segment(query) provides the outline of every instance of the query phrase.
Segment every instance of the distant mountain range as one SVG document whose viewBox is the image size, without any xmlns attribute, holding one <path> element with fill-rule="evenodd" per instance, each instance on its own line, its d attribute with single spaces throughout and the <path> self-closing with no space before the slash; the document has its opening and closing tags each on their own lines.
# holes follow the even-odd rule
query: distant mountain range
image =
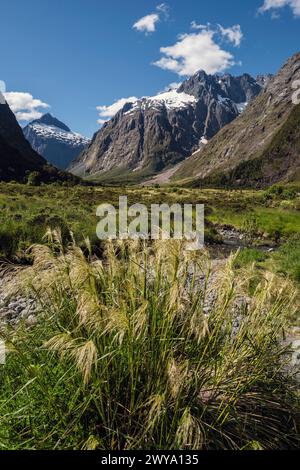
<svg viewBox="0 0 300 470">
<path fill-rule="evenodd" d="M 293 104 L 292 99 L 293 91 L 292 84 L 300 79 L 300 53 L 297 53 L 287 61 L 277 75 L 268 80 L 266 86 L 262 92 L 247 108 L 242 115 L 221 130 L 204 148 L 197 152 L 179 166 L 173 176 L 175 180 L 185 180 L 196 186 L 234 186 L 266 186 L 281 181 L 289 181 L 300 180 L 300 105 Z"/>
<path fill-rule="evenodd" d="M 133 103 L 128 103 L 95 134 L 91 142 L 70 130 L 67 126 L 49 114 L 31 123 L 22 131 L 7 103 L 0 105 L 0 180 L 8 181 L 13 180 L 25 182 L 31 172 L 38 172 L 41 181 L 52 182 L 59 180 L 77 181 L 73 176 L 47 163 L 65 167 L 73 156 L 81 152 L 68 168 L 73 174 L 115 183 L 134 182 L 172 182 L 200 187 L 215 186 L 244 187 L 264 187 L 280 181 L 285 182 L 300 180 L 300 104 L 296 105 L 292 103 L 293 83 L 300 80 L 300 52 L 287 61 L 277 75 L 260 76 L 255 79 L 246 74 L 236 78 L 228 74 L 212 76 L 200 71 L 184 82 L 176 89 L 171 89 L 152 97 L 145 97 Z"/>
<path fill-rule="evenodd" d="M 38 119 L 33 121 L 26 126 L 23 130 L 24 135 L 31 145 L 33 149 L 45 158 L 48 162 L 61 169 L 65 169 L 89 144 L 90 140 L 77 133 L 72 132 L 66 125 L 48 113 Z"/>
<path fill-rule="evenodd" d="M 236 118 L 245 108 L 261 91 L 268 78 L 260 77 L 259 82 L 247 74 L 237 77 L 228 74 L 222 75 L 207 75 L 204 71 L 200 71 L 182 83 L 178 89 L 171 89 L 152 97 L 145 97 L 133 103 L 128 103 L 108 122 L 97 132 L 88 148 L 69 166 L 69 170 L 76 175 L 97 177 L 101 179 L 115 180 L 117 183 L 120 179 L 143 178 L 152 175 L 177 164 L 205 145 L 217 132 Z"/>
</svg>

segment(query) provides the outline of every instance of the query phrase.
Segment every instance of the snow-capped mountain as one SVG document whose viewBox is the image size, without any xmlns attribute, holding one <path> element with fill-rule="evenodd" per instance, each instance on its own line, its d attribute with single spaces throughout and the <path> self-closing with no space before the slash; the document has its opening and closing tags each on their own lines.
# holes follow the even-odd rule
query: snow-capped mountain
<svg viewBox="0 0 300 470">
<path fill-rule="evenodd" d="M 207 75 L 204 71 L 200 71 L 182 83 L 177 89 L 172 89 L 154 96 L 141 98 L 135 102 L 126 103 L 120 111 L 96 133 L 90 145 L 68 168 L 76 175 L 105 175 L 116 178 L 130 173 L 148 176 L 178 163 L 206 144 L 224 125 L 228 124 L 240 114 L 249 102 L 259 94 L 263 87 L 247 74 L 238 77 L 234 77 L 228 74 L 220 75 Z"/>
<path fill-rule="evenodd" d="M 65 169 L 73 159 L 77 157 L 89 144 L 90 140 L 77 133 L 72 132 L 66 125 L 48 113 L 41 117 L 40 119 L 33 121 L 24 128 L 23 132 L 26 138 L 30 143 L 32 147 L 50 163 L 61 169 Z"/>
</svg>

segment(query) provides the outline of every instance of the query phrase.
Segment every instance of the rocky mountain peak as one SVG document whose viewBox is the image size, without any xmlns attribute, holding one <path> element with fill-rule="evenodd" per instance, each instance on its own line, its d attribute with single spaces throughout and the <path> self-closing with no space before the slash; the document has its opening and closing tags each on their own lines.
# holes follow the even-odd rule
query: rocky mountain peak
<svg viewBox="0 0 300 470">
<path fill-rule="evenodd" d="M 273 77 L 273 75 L 271 74 L 261 74 L 256 76 L 256 82 L 260 84 L 263 88 L 265 88 Z"/>
<path fill-rule="evenodd" d="M 29 123 L 23 130 L 24 135 L 34 149 L 50 163 L 61 169 L 65 169 L 73 159 L 77 157 L 86 147 L 89 144 L 90 140 L 80 134 L 72 132 L 69 127 L 54 117 L 49 112 L 40 118 Z"/>
<path fill-rule="evenodd" d="M 67 132 L 71 132 L 70 128 L 67 126 L 65 124 L 54 117 L 49 113 L 47 113 L 42 116 L 42 117 L 31 122 L 31 124 L 44 124 L 49 126 L 53 126 L 63 130 Z"/>
</svg>

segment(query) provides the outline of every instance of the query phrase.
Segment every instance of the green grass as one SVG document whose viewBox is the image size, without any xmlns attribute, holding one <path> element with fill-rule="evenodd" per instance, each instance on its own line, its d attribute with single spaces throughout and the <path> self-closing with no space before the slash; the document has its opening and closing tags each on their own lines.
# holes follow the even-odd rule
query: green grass
<svg viewBox="0 0 300 470">
<path fill-rule="evenodd" d="M 244 229 L 247 225 L 249 221 L 254 222 L 257 228 L 257 232 L 271 238 L 278 236 L 283 238 L 287 238 L 296 234 L 300 233 L 300 212 L 292 208 L 286 209 L 279 206 L 275 208 L 271 207 L 258 206 L 250 207 L 243 211 L 234 211 L 229 208 L 216 208 L 210 218 L 214 223 L 230 224 L 238 228 Z"/>
<path fill-rule="evenodd" d="M 247 277 L 238 278 L 230 263 L 219 275 L 215 301 L 211 303 L 209 315 L 203 313 L 214 287 L 207 282 L 211 265 L 203 252 L 186 253 L 179 242 L 158 243 L 148 248 L 137 242 L 107 244 L 102 261 L 86 257 L 75 244 L 65 251 L 59 233 L 53 232 L 50 246 L 36 246 L 32 248 L 33 266 L 22 270 L 12 286 L 17 289 L 26 284 L 38 300 L 41 310 L 38 323 L 30 329 L 18 328 L 17 332 L 6 332 L 5 338 L 11 350 L 6 365 L 0 368 L 0 447 L 4 449 L 93 449 L 116 450 L 144 449 L 148 450 L 253 449 L 278 449 L 299 448 L 299 434 L 297 419 L 299 403 L 293 378 L 286 366 L 288 358 L 282 342 L 288 323 L 287 318 L 294 306 L 293 301 L 294 294 L 289 284 L 283 285 L 280 294 L 272 279 L 265 279 L 257 287 L 248 306 L 237 302 L 243 291 Z"/>
<path fill-rule="evenodd" d="M 282 246 L 279 250 L 274 256 L 274 260 L 276 264 L 276 269 L 281 273 L 288 276 L 296 282 L 300 282 L 300 240 L 291 240 Z"/>
<path fill-rule="evenodd" d="M 260 250 L 253 248 L 245 248 L 241 250 L 240 250 L 237 255 L 234 261 L 234 267 L 238 268 L 242 268 L 249 265 L 254 263 L 255 264 L 264 262 L 267 259 L 268 255 Z"/>
<path fill-rule="evenodd" d="M 99 242 L 96 237 L 95 230 L 98 220 L 96 216 L 96 207 L 102 203 L 110 203 L 118 206 L 119 195 L 128 195 L 129 205 L 140 201 L 149 207 L 152 203 L 197 203 L 205 205 L 207 222 L 206 227 L 207 241 L 215 241 L 219 240 L 212 223 L 227 224 L 252 232 L 251 236 L 255 237 L 260 234 L 270 238 L 290 238 L 300 232 L 300 199 L 297 195 L 298 188 L 287 188 L 282 191 L 246 191 L 202 190 L 173 187 L 155 188 L 131 187 L 87 187 L 83 186 L 65 187 L 54 185 L 46 185 L 35 187 L 10 183 L 11 184 L 0 183 L 0 257 L 11 258 L 16 255 L 22 258 L 32 243 L 40 243 L 47 228 L 61 227 L 66 241 L 69 242 L 68 229 L 72 231 L 78 243 L 82 244 L 85 238 L 89 237 L 96 252 L 99 248 Z"/>
</svg>

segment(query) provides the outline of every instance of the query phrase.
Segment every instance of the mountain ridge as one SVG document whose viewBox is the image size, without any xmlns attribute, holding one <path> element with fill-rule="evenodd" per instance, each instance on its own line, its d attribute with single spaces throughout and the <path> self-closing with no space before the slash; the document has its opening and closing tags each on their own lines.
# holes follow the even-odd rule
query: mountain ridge
<svg viewBox="0 0 300 470">
<path fill-rule="evenodd" d="M 300 51 L 287 61 L 275 76 L 270 79 L 261 94 L 250 104 L 242 115 L 225 127 L 211 140 L 207 146 L 184 161 L 172 177 L 174 180 L 189 179 L 196 185 L 222 185 L 226 184 L 264 186 L 274 183 L 283 179 L 288 180 L 292 179 L 294 171 L 291 164 L 298 166 L 297 145 L 297 110 L 292 102 L 293 82 L 300 79 Z M 276 136 L 281 135 L 283 143 L 285 139 L 284 132 L 288 133 L 293 140 L 293 146 L 289 146 L 289 151 L 285 145 L 280 146 Z M 277 151 L 273 149 L 276 141 Z M 296 129 L 289 128 L 296 125 Z M 273 165 L 271 155 L 273 155 Z"/>
</svg>

